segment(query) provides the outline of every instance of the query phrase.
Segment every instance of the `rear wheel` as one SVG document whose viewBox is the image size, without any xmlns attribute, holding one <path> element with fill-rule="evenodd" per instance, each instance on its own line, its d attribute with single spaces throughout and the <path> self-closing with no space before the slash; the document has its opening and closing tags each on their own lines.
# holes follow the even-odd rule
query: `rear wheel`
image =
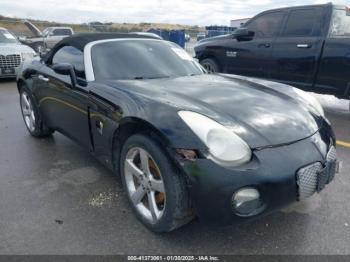
<svg viewBox="0 0 350 262">
<path fill-rule="evenodd" d="M 31 135 L 35 137 L 45 137 L 50 136 L 53 132 L 54 131 L 45 126 L 40 117 L 39 112 L 38 114 L 38 109 L 31 96 L 30 93 L 26 87 L 22 87 L 20 91 L 20 102 L 21 110 L 24 122 L 25 122 L 26 127 Z"/>
<path fill-rule="evenodd" d="M 219 69 L 219 65 L 218 64 L 214 59 L 208 58 L 207 59 L 203 59 L 200 63 L 208 72 L 209 73 L 216 73 L 220 71 Z"/>
<path fill-rule="evenodd" d="M 130 137 L 124 144 L 121 155 L 121 175 L 124 187 L 133 210 L 139 220 L 151 230 L 157 232 L 168 232 L 177 228 L 189 222 L 193 217 L 193 213 L 190 204 L 186 183 L 183 176 L 175 169 L 169 160 L 161 146 L 147 135 L 143 134 L 137 134 Z"/>
</svg>

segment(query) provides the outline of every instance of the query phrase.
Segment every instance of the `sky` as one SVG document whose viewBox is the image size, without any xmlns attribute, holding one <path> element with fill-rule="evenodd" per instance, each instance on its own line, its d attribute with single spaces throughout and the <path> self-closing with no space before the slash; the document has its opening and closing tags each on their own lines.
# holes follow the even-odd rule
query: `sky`
<svg viewBox="0 0 350 262">
<path fill-rule="evenodd" d="M 62 0 L 0 0 L 0 14 L 11 17 L 36 19 L 60 22 L 75 23 L 81 23 L 94 21 L 107 22 L 128 22 L 132 23 L 147 22 L 172 23 L 179 24 L 204 26 L 205 25 L 229 25 L 230 20 L 234 19 L 251 17 L 260 12 L 266 10 L 285 6 L 300 5 L 320 3 L 326 3 L 331 0 L 223 0 L 219 1 L 213 0 L 68 0 L 70 1 Z M 343 4 L 350 6 L 350 0 L 336 0 L 332 3 Z"/>
</svg>

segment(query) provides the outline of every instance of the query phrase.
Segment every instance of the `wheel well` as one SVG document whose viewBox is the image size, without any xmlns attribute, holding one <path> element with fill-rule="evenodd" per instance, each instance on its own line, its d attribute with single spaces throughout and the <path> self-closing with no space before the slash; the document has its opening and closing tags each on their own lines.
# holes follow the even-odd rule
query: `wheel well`
<svg viewBox="0 0 350 262">
<path fill-rule="evenodd" d="M 115 132 L 113 136 L 112 149 L 112 158 L 114 170 L 119 174 L 119 163 L 121 151 L 124 144 L 129 137 L 135 134 L 140 133 L 146 133 L 148 134 L 165 148 L 168 148 L 170 143 L 166 137 L 157 129 L 149 123 L 141 119 L 135 118 L 129 118 L 123 120 L 119 127 Z"/>
<path fill-rule="evenodd" d="M 20 78 L 17 82 L 17 88 L 19 93 L 21 89 L 24 85 L 25 87 L 25 82 L 21 79 Z"/>
</svg>

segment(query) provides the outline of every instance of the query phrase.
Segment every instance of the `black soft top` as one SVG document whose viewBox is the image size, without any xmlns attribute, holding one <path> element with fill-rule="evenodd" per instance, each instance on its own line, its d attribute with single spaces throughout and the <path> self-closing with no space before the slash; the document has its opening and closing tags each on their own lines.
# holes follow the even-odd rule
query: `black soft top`
<svg viewBox="0 0 350 262">
<path fill-rule="evenodd" d="M 63 39 L 59 42 L 43 57 L 43 61 L 46 63 L 51 63 L 53 55 L 61 48 L 64 46 L 72 46 L 83 52 L 85 46 L 89 43 L 95 41 L 107 39 L 131 38 L 146 38 L 159 40 L 158 38 L 150 36 L 136 34 L 120 33 L 83 33 L 79 34 L 76 34 L 69 37 L 67 37 Z"/>
</svg>

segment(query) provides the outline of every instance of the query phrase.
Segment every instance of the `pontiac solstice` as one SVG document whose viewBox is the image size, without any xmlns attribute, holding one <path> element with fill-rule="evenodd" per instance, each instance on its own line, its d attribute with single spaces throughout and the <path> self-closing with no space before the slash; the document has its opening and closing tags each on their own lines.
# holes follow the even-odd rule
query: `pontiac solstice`
<svg viewBox="0 0 350 262">
<path fill-rule="evenodd" d="M 238 223 L 259 217 L 297 201 L 301 201 L 322 190 L 335 176 L 337 164 L 334 134 L 320 104 L 309 94 L 287 85 L 257 79 L 225 74 L 209 74 L 181 48 L 173 43 L 142 35 L 122 34 L 82 34 L 66 38 L 56 45 L 42 60 L 24 64 L 17 79 L 21 108 L 25 124 L 30 134 L 35 137 L 46 137 L 57 131 L 79 143 L 121 178 L 132 209 L 141 222 L 154 232 L 167 232 L 186 224 L 196 216 L 202 221 L 213 224 Z"/>
</svg>

